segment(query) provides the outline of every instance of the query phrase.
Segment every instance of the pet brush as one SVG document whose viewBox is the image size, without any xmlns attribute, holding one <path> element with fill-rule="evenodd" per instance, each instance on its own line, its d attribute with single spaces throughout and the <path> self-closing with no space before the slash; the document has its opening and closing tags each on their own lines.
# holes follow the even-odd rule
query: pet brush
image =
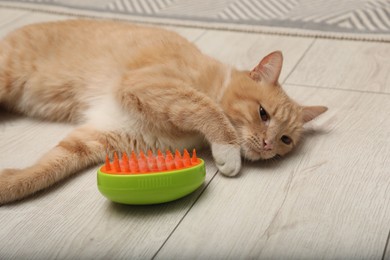
<svg viewBox="0 0 390 260">
<path fill-rule="evenodd" d="M 195 148 L 191 157 L 187 150 L 184 149 L 183 156 L 177 149 L 174 155 L 168 150 L 164 155 L 159 149 L 156 156 L 149 150 L 145 156 L 144 152 L 140 151 L 138 157 L 133 150 L 129 156 L 123 152 L 120 160 L 118 153 L 114 153 L 113 159 L 111 162 L 107 154 L 105 164 L 98 169 L 97 177 L 98 189 L 104 196 L 112 201 L 125 204 L 156 204 L 171 201 L 182 197 L 196 190 L 205 181 L 205 168 L 204 161 L 196 156 Z"/>
</svg>

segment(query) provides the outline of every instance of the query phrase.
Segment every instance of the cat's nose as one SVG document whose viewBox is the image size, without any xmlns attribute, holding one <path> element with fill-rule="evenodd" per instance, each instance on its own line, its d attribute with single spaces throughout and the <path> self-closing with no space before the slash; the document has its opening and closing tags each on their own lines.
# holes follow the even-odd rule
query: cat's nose
<svg viewBox="0 0 390 260">
<path fill-rule="evenodd" d="M 265 139 L 264 141 L 263 139 L 263 149 L 267 151 L 272 150 L 273 148 L 273 142 L 270 140 Z"/>
</svg>

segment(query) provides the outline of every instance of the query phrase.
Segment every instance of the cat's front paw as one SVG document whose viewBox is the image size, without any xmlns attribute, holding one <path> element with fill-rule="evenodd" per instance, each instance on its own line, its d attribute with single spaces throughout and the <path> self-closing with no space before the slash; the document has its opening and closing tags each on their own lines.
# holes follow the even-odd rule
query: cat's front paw
<svg viewBox="0 0 390 260">
<path fill-rule="evenodd" d="M 211 146 L 212 153 L 216 164 L 219 170 L 223 175 L 231 177 L 236 176 L 239 172 L 241 168 L 241 162 L 240 147 L 235 145 L 227 144 L 222 144 L 213 143 Z"/>
</svg>

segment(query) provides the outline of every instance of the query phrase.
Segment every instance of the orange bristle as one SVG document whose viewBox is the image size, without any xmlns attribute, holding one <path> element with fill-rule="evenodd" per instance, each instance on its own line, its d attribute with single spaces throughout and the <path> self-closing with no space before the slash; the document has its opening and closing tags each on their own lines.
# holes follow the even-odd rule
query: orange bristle
<svg viewBox="0 0 390 260">
<path fill-rule="evenodd" d="M 111 168 L 110 161 L 107 153 L 105 161 L 105 168 L 107 171 L 111 171 Z"/>
<path fill-rule="evenodd" d="M 166 152 L 166 159 L 165 157 L 166 166 L 168 170 L 172 170 L 176 169 L 174 159 L 172 154 L 168 149 Z"/>
<path fill-rule="evenodd" d="M 179 151 L 176 149 L 175 152 L 175 158 L 183 159 L 182 158 L 182 157 Z"/>
<path fill-rule="evenodd" d="M 193 154 L 191 160 L 192 165 L 194 165 L 198 163 L 198 159 L 196 154 L 196 150 L 194 148 L 193 150 Z"/>
<path fill-rule="evenodd" d="M 185 167 L 187 167 L 191 166 L 191 160 L 189 152 L 188 153 L 187 149 L 184 149 L 183 156 L 183 163 Z"/>
<path fill-rule="evenodd" d="M 175 156 L 174 160 L 176 169 L 180 169 L 184 167 L 183 162 L 182 156 L 181 155 L 179 151 L 177 149 L 175 152 Z"/>
<path fill-rule="evenodd" d="M 113 162 L 114 170 L 119 173 L 120 171 L 121 173 L 121 169 L 117 153 L 115 151 L 114 153 L 114 160 Z"/>
<path fill-rule="evenodd" d="M 122 156 L 122 160 L 123 170 L 125 172 L 130 172 L 129 164 L 129 160 L 127 155 L 126 152 L 123 152 Z"/>
<path fill-rule="evenodd" d="M 139 169 L 138 162 L 137 158 L 134 152 L 135 151 L 132 151 L 131 156 L 129 163 L 130 171 L 132 173 L 139 173 Z"/>
<path fill-rule="evenodd" d="M 159 171 L 163 171 L 167 170 L 166 163 L 165 164 L 165 159 L 161 151 L 159 149 L 158 151 L 157 160 L 157 164 Z"/>
<path fill-rule="evenodd" d="M 171 151 L 167 150 L 165 156 L 159 149 L 157 152 L 157 156 L 155 156 L 151 150 L 147 150 L 147 157 L 143 151 L 140 151 L 138 158 L 134 151 L 131 151 L 130 160 L 126 152 L 123 152 L 121 160 L 119 160 L 117 152 L 114 152 L 113 161 L 111 163 L 108 154 L 105 160 L 105 164 L 102 168 L 102 172 L 103 171 L 110 174 L 128 174 L 151 173 L 155 173 L 167 171 L 172 171 L 191 167 L 196 165 L 202 162 L 197 157 L 195 148 L 193 150 L 191 158 L 190 154 L 185 148 L 182 155 L 178 150 L 175 150 L 174 156 Z"/>
<path fill-rule="evenodd" d="M 144 151 L 140 151 L 140 153 L 138 163 L 140 172 L 143 173 L 149 172 L 149 170 L 147 160 L 144 153 L 142 152 Z"/>
<path fill-rule="evenodd" d="M 158 171 L 157 162 L 157 161 L 151 150 L 148 150 L 148 156 L 147 160 L 149 168 L 151 172 L 156 172 Z"/>
<path fill-rule="evenodd" d="M 137 158 L 137 157 L 134 151 L 132 151 L 131 154 L 131 159 L 132 159 L 136 160 Z"/>
</svg>

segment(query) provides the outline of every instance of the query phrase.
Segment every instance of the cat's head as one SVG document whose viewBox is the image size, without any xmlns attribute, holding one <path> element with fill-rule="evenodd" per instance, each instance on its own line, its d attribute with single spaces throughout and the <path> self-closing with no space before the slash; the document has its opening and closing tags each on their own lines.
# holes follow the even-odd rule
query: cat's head
<svg viewBox="0 0 390 260">
<path fill-rule="evenodd" d="M 278 82 L 283 62 L 283 57 L 281 52 L 277 51 L 270 54 L 263 58 L 259 64 L 251 71 L 233 71 L 230 83 L 222 99 L 222 106 L 225 112 L 235 127 L 239 135 L 241 148 L 243 156 L 250 160 L 267 159 L 271 158 L 277 155 L 284 155 L 292 150 L 300 140 L 304 124 L 325 112 L 327 108 L 323 106 L 301 106 L 288 97 Z"/>
</svg>

